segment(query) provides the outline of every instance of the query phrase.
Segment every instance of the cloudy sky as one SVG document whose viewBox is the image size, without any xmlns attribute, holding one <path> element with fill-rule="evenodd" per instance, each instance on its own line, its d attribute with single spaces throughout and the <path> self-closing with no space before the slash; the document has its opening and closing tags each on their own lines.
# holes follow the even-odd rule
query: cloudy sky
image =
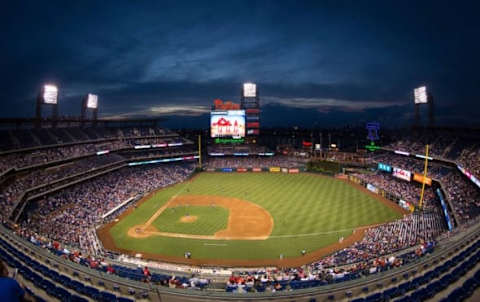
<svg viewBox="0 0 480 302">
<path fill-rule="evenodd" d="M 62 115 L 79 115 L 81 97 L 88 92 L 99 94 L 99 112 L 101 117 L 119 117 L 162 116 L 168 118 L 166 125 L 172 127 L 208 127 L 208 110 L 214 98 L 238 101 L 242 83 L 248 81 L 257 83 L 262 104 L 262 125 L 337 126 L 375 120 L 394 126 L 411 123 L 413 108 L 413 88 L 426 84 L 435 99 L 438 123 L 449 125 L 480 125 L 480 107 L 478 103 L 480 29 L 476 1 L 265 1 L 228 1 L 11 1 L 3 6 L 0 21 L 2 28 L 2 109 L 0 117 L 33 116 L 35 96 L 44 82 L 56 83 L 60 88 L 59 110 Z"/>
</svg>

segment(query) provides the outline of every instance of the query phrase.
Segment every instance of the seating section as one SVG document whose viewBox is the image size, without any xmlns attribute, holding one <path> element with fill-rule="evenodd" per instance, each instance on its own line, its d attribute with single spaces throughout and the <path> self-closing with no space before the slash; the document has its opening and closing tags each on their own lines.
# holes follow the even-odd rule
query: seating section
<svg viewBox="0 0 480 302">
<path fill-rule="evenodd" d="M 405 281 L 396 286 L 387 289 L 381 292 L 374 293 L 363 298 L 358 298 L 351 301 L 353 302 L 376 302 L 389 301 L 398 297 L 402 297 L 394 301 L 424 301 L 434 297 L 437 294 L 455 282 L 478 263 L 480 262 L 480 241 L 475 241 L 477 242 L 451 259 L 440 265 L 411 280 Z M 480 274 L 477 272 L 470 282 L 466 285 L 469 290 L 465 293 L 460 294 L 458 289 L 454 291 L 446 298 L 441 301 L 462 301 L 471 295 L 473 290 L 480 284 L 478 278 Z"/>
</svg>

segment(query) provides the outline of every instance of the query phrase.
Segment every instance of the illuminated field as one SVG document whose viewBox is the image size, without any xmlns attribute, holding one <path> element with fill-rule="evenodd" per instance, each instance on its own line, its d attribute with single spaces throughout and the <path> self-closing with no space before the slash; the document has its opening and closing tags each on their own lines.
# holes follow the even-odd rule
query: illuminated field
<svg viewBox="0 0 480 302">
<path fill-rule="evenodd" d="M 164 189 L 157 192 L 132 212 L 124 217 L 110 229 L 110 234 L 116 247 L 121 250 L 182 259 L 185 251 L 191 251 L 193 259 L 222 259 L 253 260 L 278 259 L 281 253 L 285 258 L 299 257 L 303 248 L 309 252 L 337 244 L 341 237 L 348 238 L 357 227 L 387 222 L 401 217 L 401 212 L 375 196 L 357 188 L 343 180 L 309 174 L 239 173 L 200 173 L 193 180 Z M 203 202 L 204 206 L 193 205 L 193 200 L 203 196 L 215 196 L 206 200 L 238 200 L 265 210 L 272 217 L 273 227 L 266 231 L 269 235 L 259 240 L 229 240 L 207 237 L 200 239 L 193 238 L 195 234 L 221 234 L 221 230 L 226 228 L 225 218 L 229 210 L 228 205 L 221 206 L 220 201 L 213 205 Z M 178 221 L 186 213 L 198 217 L 198 223 L 194 228 Z M 180 238 L 158 235 L 162 232 L 185 234 L 186 238 Z M 134 230 L 139 233 L 138 239 L 128 235 L 129 230 Z M 137 226 L 146 224 L 149 219 L 153 221 L 149 227 L 142 229 Z M 158 216 L 151 217 L 158 211 Z"/>
</svg>

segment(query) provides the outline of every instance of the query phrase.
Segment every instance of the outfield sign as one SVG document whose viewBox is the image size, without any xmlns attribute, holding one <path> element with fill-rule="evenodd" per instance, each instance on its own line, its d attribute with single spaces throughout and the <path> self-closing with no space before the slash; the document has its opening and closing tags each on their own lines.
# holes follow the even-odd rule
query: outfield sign
<svg viewBox="0 0 480 302">
<path fill-rule="evenodd" d="M 296 174 L 299 173 L 299 169 L 297 168 L 292 168 L 287 171 L 292 174 Z"/>
<path fill-rule="evenodd" d="M 199 157 L 197 154 L 196 156 L 192 156 L 180 157 L 173 158 L 159 159 L 146 161 L 134 162 L 128 163 L 128 166 L 134 166 L 148 164 L 152 164 L 169 162 L 182 161 L 187 160 L 198 159 Z"/>
<path fill-rule="evenodd" d="M 423 182 L 425 178 L 425 184 L 429 185 L 430 187 L 432 184 L 432 179 L 428 177 L 424 177 L 423 175 L 418 173 L 414 173 L 413 177 L 413 181 L 414 180 L 420 183 L 424 183 Z"/>
<path fill-rule="evenodd" d="M 392 167 L 389 165 L 381 163 L 378 163 L 378 170 L 379 170 L 391 173 L 392 171 Z"/>
<path fill-rule="evenodd" d="M 378 188 L 377 188 L 373 185 L 369 183 L 368 183 L 366 187 L 368 190 L 374 193 L 378 194 Z"/>
<path fill-rule="evenodd" d="M 231 168 L 222 168 L 221 171 L 224 172 L 233 172 L 233 169 Z"/>
<path fill-rule="evenodd" d="M 270 167 L 269 170 L 271 172 L 280 172 L 281 170 L 281 168 L 279 167 Z"/>
<path fill-rule="evenodd" d="M 104 155 L 109 153 L 111 151 L 107 150 L 104 150 L 96 152 L 96 155 Z"/>
<path fill-rule="evenodd" d="M 236 171 L 239 172 L 247 172 L 247 169 L 245 168 L 237 168 Z"/>
<path fill-rule="evenodd" d="M 399 206 L 406 210 L 408 210 L 412 212 L 414 211 L 414 206 L 408 202 L 405 201 L 400 199 L 398 202 Z"/>
<path fill-rule="evenodd" d="M 257 167 L 256 168 L 252 168 L 252 172 L 262 172 L 262 169 Z"/>
<path fill-rule="evenodd" d="M 480 180 L 477 178 L 467 170 L 462 167 L 459 165 L 457 165 L 457 168 L 466 176 L 476 185 L 480 188 Z"/>
<path fill-rule="evenodd" d="M 235 143 L 239 144 L 244 143 L 244 139 L 242 138 L 237 139 L 233 138 L 215 138 L 215 143 L 220 144 L 235 144 Z"/>
<path fill-rule="evenodd" d="M 167 147 L 167 143 L 161 143 L 159 144 L 154 144 L 153 143 L 152 148 L 162 148 Z"/>
<path fill-rule="evenodd" d="M 431 157 L 427 157 L 423 155 L 416 154 L 415 157 L 424 159 L 427 158 L 429 160 L 433 160 L 433 158 Z"/>
<path fill-rule="evenodd" d="M 411 181 L 411 172 L 406 170 L 401 169 L 396 167 L 393 167 L 393 176 L 407 181 Z"/>
<path fill-rule="evenodd" d="M 376 145 L 375 144 L 372 140 L 372 142 L 370 144 L 365 146 L 365 150 L 366 149 L 372 152 L 377 150 L 381 149 L 381 147 Z"/>
<path fill-rule="evenodd" d="M 448 213 L 447 207 L 445 202 L 444 197 L 440 189 L 438 188 L 437 188 L 436 192 L 439 197 L 444 215 L 449 231 L 451 231 L 453 228 L 453 224 L 452 226 L 451 220 Z"/>
<path fill-rule="evenodd" d="M 397 154 L 401 155 L 408 156 L 411 154 L 408 152 L 397 150 L 395 150 L 394 153 Z"/>
</svg>

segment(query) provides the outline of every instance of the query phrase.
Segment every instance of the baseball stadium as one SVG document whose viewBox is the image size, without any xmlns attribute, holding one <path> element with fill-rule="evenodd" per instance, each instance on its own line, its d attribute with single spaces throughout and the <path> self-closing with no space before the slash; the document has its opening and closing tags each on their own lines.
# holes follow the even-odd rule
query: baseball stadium
<svg viewBox="0 0 480 302">
<path fill-rule="evenodd" d="M 0 257 L 33 298 L 39 301 L 219 301 L 243 300 L 314 301 L 405 301 L 466 299 L 475 298 L 473 291 L 464 291 L 466 285 L 473 288 L 479 275 L 476 271 L 480 257 L 479 200 L 477 131 L 471 130 L 463 136 L 456 129 L 413 127 L 411 131 L 382 130 L 378 122 L 368 122 L 365 127 L 342 129 L 261 129 L 261 103 L 256 83 L 245 83 L 238 103 L 215 99 L 210 109 L 210 129 L 177 132 L 161 126 L 162 119 L 102 119 L 97 117 L 98 95 L 85 94 L 81 119 L 54 117 L 15 120 L 23 127 L 3 131 L 1 160 L 2 220 L 0 239 Z M 48 84 L 38 93 L 37 106 L 58 106 L 58 88 Z M 432 106 L 433 100 L 424 86 L 414 90 L 414 106 Z M 1 120 L 6 126 L 11 120 Z"/>
<path fill-rule="evenodd" d="M 478 104 L 479 36 L 478 5 L 463 1 L 274 1 L 270 0 L 190 1 L 52 1 L 8 1 L 3 3 L 2 104 L 0 122 L 0 302 L 34 301 L 43 302 L 272 302 L 361 302 L 480 301 L 480 108 Z"/>
</svg>

